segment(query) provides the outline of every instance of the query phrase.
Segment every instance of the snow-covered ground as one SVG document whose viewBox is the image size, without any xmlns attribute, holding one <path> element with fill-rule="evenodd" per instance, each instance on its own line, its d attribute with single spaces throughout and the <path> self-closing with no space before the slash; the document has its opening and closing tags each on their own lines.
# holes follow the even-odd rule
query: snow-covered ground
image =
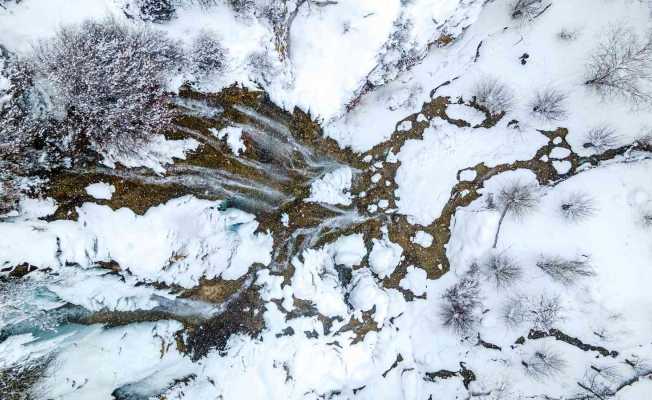
<svg viewBox="0 0 652 400">
<path fill-rule="evenodd" d="M 225 56 L 222 70 L 201 76 L 181 68 L 167 78 L 168 90 L 177 94 L 183 82 L 202 92 L 217 92 L 237 82 L 250 89 L 263 89 L 272 101 L 292 113 L 295 107 L 307 112 L 355 163 L 309 175 L 305 187 L 294 188 L 283 210 L 265 209 L 256 215 L 238 209 L 230 200 L 203 199 L 200 190 L 147 207 L 143 213 L 110 205 L 123 194 L 120 181 L 92 179 L 79 187 L 86 203 L 75 204 L 74 219 L 55 219 L 60 203 L 33 190 L 29 178 L 17 203 L 0 220 L 0 399 L 319 399 L 646 400 L 652 390 L 652 295 L 652 173 L 650 104 L 634 106 L 626 97 L 601 96 L 585 84 L 588 61 L 617 25 L 643 38 L 652 28 L 650 2 L 635 0 L 534 0 L 530 17 L 513 17 L 514 2 L 506 0 L 172 1 L 177 10 L 169 21 L 143 22 L 123 11 L 137 0 L 0 0 L 0 49 L 27 58 L 37 41 L 50 39 L 60 27 L 111 16 L 130 26 L 148 26 L 189 48 L 206 31 L 219 38 Z M 149 168 L 151 180 L 166 175 L 166 167 L 210 147 L 192 138 L 171 140 L 159 134 L 136 156 L 103 151 L 103 165 L 120 175 L 139 167 Z M 247 122 L 205 128 L 216 146 L 223 144 L 230 158 L 250 167 L 258 143 L 249 136 Z M 415 263 L 412 251 L 447 259 L 451 268 L 435 280 L 427 266 Z M 553 118 L 540 113 L 534 102 L 540 93 L 557 94 L 559 108 Z M 11 90 L 0 50 L 0 112 Z M 210 344 L 204 353 L 195 353 L 191 345 L 198 337 Z M 284 130 L 290 115 L 281 123 L 264 120 L 270 127 Z M 597 144 L 596 127 L 612 133 Z M 295 163 L 293 148 L 278 164 Z M 261 321 L 249 333 L 247 314 Z M 238 302 L 252 290 L 257 301 Z M 278 153 L 263 154 L 273 162 Z"/>
</svg>

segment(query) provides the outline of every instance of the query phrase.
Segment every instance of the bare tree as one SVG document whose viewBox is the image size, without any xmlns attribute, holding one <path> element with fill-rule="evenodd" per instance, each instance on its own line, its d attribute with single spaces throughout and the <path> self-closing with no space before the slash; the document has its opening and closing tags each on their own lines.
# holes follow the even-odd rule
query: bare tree
<svg viewBox="0 0 652 400">
<path fill-rule="evenodd" d="M 482 77 L 475 85 L 472 90 L 472 95 L 475 103 L 484 108 L 492 115 L 497 115 L 503 112 L 508 112 L 511 110 L 513 103 L 513 93 L 508 87 L 494 78 L 490 77 Z"/>
<path fill-rule="evenodd" d="M 459 282 L 447 290 L 442 297 L 443 302 L 440 307 L 439 314 L 442 319 L 444 325 L 453 329 L 458 334 L 463 335 L 468 333 L 473 330 L 480 321 L 479 312 L 480 303 L 479 296 L 479 284 L 477 280 L 471 277 L 465 277 Z"/>
<path fill-rule="evenodd" d="M 526 373 L 537 380 L 541 380 L 553 377 L 561 373 L 565 368 L 567 364 L 561 355 L 545 347 L 544 348 L 540 348 L 533 352 L 530 357 L 522 361 L 522 364 L 525 368 Z"/>
<path fill-rule="evenodd" d="M 623 26 L 617 26 L 610 29 L 606 37 L 598 46 L 593 53 L 587 64 L 585 85 L 595 89 L 603 98 L 618 97 L 624 98 L 636 105 L 640 105 L 652 102 L 652 36 L 648 33 L 643 39 L 631 29 Z"/>
<path fill-rule="evenodd" d="M 536 92 L 535 96 L 530 104 L 530 108 L 533 115 L 543 120 L 552 121 L 559 121 L 565 119 L 567 115 L 565 104 L 567 96 L 564 93 L 555 89 L 549 88 L 547 89 Z"/>
<path fill-rule="evenodd" d="M 555 296 L 542 295 L 530 302 L 528 319 L 533 325 L 535 329 L 547 331 L 551 329 L 556 323 L 562 319 L 562 309 L 559 297 Z"/>
<path fill-rule="evenodd" d="M 609 126 L 603 125 L 605 126 L 598 126 L 591 129 L 587 132 L 583 145 L 584 148 L 591 148 L 599 152 L 603 152 L 612 148 L 618 144 L 618 137 L 615 130 Z"/>
<path fill-rule="evenodd" d="M 101 21 L 87 21 L 80 25 L 61 28 L 52 39 L 40 42 L 35 49 L 35 66 L 40 82 L 47 82 L 51 87 L 53 105 L 63 110 L 62 117 L 66 119 L 61 128 L 85 137 L 100 154 L 127 154 L 136 153 L 152 134 L 161 132 L 168 128 L 172 116 L 165 90 L 165 80 L 170 71 L 176 69 L 181 60 L 181 52 L 175 43 L 158 33 L 145 27 L 136 28 L 122 24 L 112 18 Z"/>
<path fill-rule="evenodd" d="M 553 279 L 565 285 L 571 285 L 579 279 L 594 276 L 595 272 L 588 257 L 578 260 L 568 259 L 557 256 L 542 256 L 536 264 L 538 268 L 539 268 Z"/>
<path fill-rule="evenodd" d="M 493 248 L 497 247 L 500 230 L 505 217 L 508 213 L 518 217 L 524 215 L 529 212 L 538 204 L 539 200 L 536 194 L 536 187 L 530 184 L 523 184 L 517 181 L 513 181 L 503 187 L 493 201 L 494 206 L 499 209 L 501 213 L 494 240 Z"/>
<path fill-rule="evenodd" d="M 570 221 L 575 222 L 583 220 L 593 215 L 596 211 L 594 205 L 593 198 L 587 194 L 582 192 L 572 192 L 563 199 L 559 207 L 560 214 L 567 220 Z"/>
<path fill-rule="evenodd" d="M 511 11 L 511 17 L 514 19 L 521 19 L 530 20 L 535 18 L 541 14 L 550 4 L 549 2 L 542 0 L 516 0 L 512 2 L 510 7 Z"/>
<path fill-rule="evenodd" d="M 481 273 L 499 289 L 504 288 L 511 285 L 522 276 L 522 268 L 508 255 L 503 253 L 497 254 L 492 252 L 484 261 L 481 265 Z"/>
</svg>

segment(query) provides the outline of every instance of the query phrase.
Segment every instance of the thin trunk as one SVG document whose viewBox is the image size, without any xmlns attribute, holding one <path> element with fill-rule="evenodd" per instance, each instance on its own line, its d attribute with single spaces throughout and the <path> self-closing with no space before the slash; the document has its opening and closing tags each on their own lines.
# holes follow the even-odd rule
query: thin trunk
<svg viewBox="0 0 652 400">
<path fill-rule="evenodd" d="M 495 235 L 493 246 L 494 250 L 496 248 L 499 236 L 499 233 L 504 219 L 509 208 L 510 207 L 505 206 L 502 212 L 499 220 L 497 229 Z"/>
</svg>

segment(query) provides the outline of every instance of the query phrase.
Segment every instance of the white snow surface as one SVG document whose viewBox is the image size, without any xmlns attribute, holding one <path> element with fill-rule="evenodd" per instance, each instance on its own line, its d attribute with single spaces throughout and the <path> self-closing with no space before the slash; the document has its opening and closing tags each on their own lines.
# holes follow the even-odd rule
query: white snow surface
<svg viewBox="0 0 652 400">
<path fill-rule="evenodd" d="M 237 15 L 224 0 L 207 9 L 193 2 L 178 8 L 175 19 L 155 26 L 188 47 L 200 30 L 214 30 L 227 50 L 228 66 L 224 72 L 192 84 L 200 90 L 216 91 L 236 81 L 250 88 L 264 87 L 273 101 L 290 110 L 296 105 L 319 120 L 327 136 L 359 153 L 415 126 L 406 117 L 420 112 L 432 89 L 441 85 L 433 96 L 450 96 L 447 117 L 468 123 L 462 127 L 418 114 L 416 122 L 427 125 L 422 138 L 410 139 L 398 151 L 364 158 L 376 168 L 399 161 L 395 182 L 395 211 L 386 197 L 368 206 L 383 227 L 379 238 L 359 230 L 293 253 L 287 271 L 271 262 L 276 244 L 270 232 L 261 232 L 255 216 L 237 209 L 224 209 L 225 203 L 184 196 L 150 208 L 143 214 L 87 202 L 77 208 L 78 220 L 47 220 L 58 208 L 51 198 L 21 198 L 17 210 L 0 218 L 0 330 L 9 335 L 0 344 L 0 369 L 44 364 L 45 370 L 28 393 L 34 399 L 112 399 L 115 389 L 135 390 L 137 398 L 177 400 L 200 399 L 480 399 L 588 399 L 581 385 L 592 381 L 612 389 L 633 381 L 609 398 L 617 400 L 645 400 L 650 392 L 652 254 L 652 164 L 649 153 L 630 150 L 612 160 L 585 166 L 553 183 L 538 179 L 532 171 L 508 167 L 487 177 L 479 176 L 474 169 L 531 160 L 542 146 L 555 144 L 547 157 L 560 176 L 572 171 L 571 155 L 592 156 L 596 150 L 584 146 L 587 130 L 606 124 L 618 132 L 612 148 L 631 144 L 652 127 L 652 113 L 619 99 L 602 99 L 583 85 L 586 61 L 610 26 L 622 23 L 641 33 L 651 29 L 649 2 L 634 0 L 547 0 L 552 5 L 530 22 L 510 17 L 510 0 L 404 0 L 303 2 L 291 27 L 287 58 L 282 58 L 274 44 L 274 27 L 259 15 Z M 183 325 L 172 319 L 115 326 L 69 324 L 51 316 L 73 305 L 89 312 L 143 312 L 163 309 L 182 316 L 182 302 L 193 316 L 216 316 L 226 304 L 209 305 L 178 297 L 178 287 L 192 289 L 203 279 L 242 280 L 249 273 L 263 303 L 258 311 L 265 325 L 259 335 L 233 334 L 224 349 L 214 349 L 198 361 L 176 348 Z M 35 41 L 51 36 L 59 26 L 108 15 L 123 19 L 122 0 L 25 0 L 0 7 L 0 45 L 24 55 Z M 417 228 L 409 239 L 423 251 L 434 250 L 434 237 L 422 230 L 439 218 L 456 185 L 484 178 L 476 197 L 455 209 L 445 250 L 451 269 L 434 280 L 425 266 L 414 265 L 408 250 L 391 241 L 387 227 L 403 216 Z M 103 148 L 104 164 L 115 168 L 148 167 L 163 176 L 166 166 L 200 145 L 195 140 L 173 141 L 158 136 L 147 151 L 127 157 Z M 473 86 L 490 76 L 506 84 L 513 95 L 512 106 L 495 126 L 474 128 L 486 119 L 471 103 Z M 312 181 L 308 200 L 341 212 L 333 205 L 355 206 L 351 189 L 354 170 L 345 166 Z M 533 186 L 536 205 L 522 215 L 502 214 L 493 201 L 513 181 Z M 537 89 L 555 88 L 566 94 L 566 116 L 557 122 L 533 117 L 530 102 Z M 545 258 L 586 264 L 590 272 L 565 281 L 542 268 Z M 540 352 L 558 354 L 564 362 L 548 374 L 536 375 L 526 366 Z M 497 283 L 490 260 L 504 256 L 516 270 L 507 282 Z M 217 132 L 236 155 L 245 150 L 238 127 Z M 466 312 L 450 301 L 464 281 L 476 291 L 462 298 L 472 304 Z M 12 268 L 25 263 L 40 269 L 19 280 L 6 277 Z M 96 199 L 112 198 L 109 185 L 97 183 L 86 189 Z M 422 60 L 406 71 L 398 67 L 402 51 Z M 262 71 L 249 61 L 254 53 L 268 58 L 269 70 Z M 460 333 L 450 320 L 470 316 L 468 329 Z M 445 33 L 457 39 L 443 48 L 431 44 Z M 280 219 L 286 230 L 304 223 L 285 214 Z M 170 76 L 171 92 L 193 76 Z M 536 309 L 544 302 L 559 306 L 544 318 Z M 568 202 L 584 205 L 584 212 L 568 217 Z M 391 40 L 399 26 L 408 26 L 398 47 Z M 553 336 L 555 332 L 577 339 L 589 349 Z M 391 185 L 389 176 L 376 175 L 374 184 Z M 561 29 L 575 32 L 574 40 L 560 40 Z M 567 127 L 566 138 L 545 132 Z M 473 371 L 473 381 L 463 382 L 463 370 Z M 367 81 L 376 86 L 358 98 Z M 110 271 L 100 265 L 111 262 L 118 269 Z M 298 4 L 289 0 L 289 12 Z"/>
<path fill-rule="evenodd" d="M 110 200 L 115 192 L 115 186 L 108 184 L 104 182 L 99 182 L 88 185 L 85 189 L 85 192 L 96 199 L 106 200 Z"/>
<path fill-rule="evenodd" d="M 311 185 L 309 197 L 304 200 L 307 202 L 316 202 L 336 205 L 339 204 L 347 206 L 352 203 L 350 190 L 353 176 L 353 170 L 349 167 L 341 167 L 327 173 L 322 177 L 314 181 Z"/>
<path fill-rule="evenodd" d="M 267 264 L 271 261 L 272 237 L 267 234 L 255 232 L 258 226 L 254 216 L 236 209 L 218 210 L 220 202 L 201 200 L 188 196 L 172 200 L 165 204 L 151 208 L 142 217 L 125 208 L 113 210 L 107 206 L 86 203 L 77 209 L 79 221 L 26 221 L 22 223 L 0 223 L 0 230 L 6 239 L 0 246 L 0 262 L 12 265 L 18 265 L 25 262 L 40 268 L 61 268 L 67 263 L 75 263 L 84 266 L 90 266 L 99 261 L 115 261 L 125 270 L 145 280 L 177 284 L 186 287 L 194 287 L 202 277 L 209 278 L 237 279 L 246 273 L 253 263 Z"/>
</svg>

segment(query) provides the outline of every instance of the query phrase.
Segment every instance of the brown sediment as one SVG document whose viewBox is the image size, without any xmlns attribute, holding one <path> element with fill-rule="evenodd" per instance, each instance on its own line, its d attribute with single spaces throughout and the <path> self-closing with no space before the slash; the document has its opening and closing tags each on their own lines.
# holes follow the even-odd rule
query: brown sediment
<svg viewBox="0 0 652 400">
<path fill-rule="evenodd" d="M 186 159 L 177 161 L 171 169 L 183 174 L 186 167 L 202 167 L 206 173 L 227 172 L 244 181 L 259 184 L 282 193 L 286 198 L 278 204 L 254 210 L 262 231 L 270 231 L 274 238 L 273 272 L 282 275 L 287 285 L 295 272 L 291 260 L 323 222 L 342 214 L 356 212 L 360 219 L 319 233 L 311 246 L 318 247 L 351 233 L 363 233 L 368 251 L 372 248 L 372 239 L 382 237 L 382 227 L 387 226 L 389 239 L 404 248 L 404 258 L 392 275 L 383 280 L 384 287 L 400 289 L 408 301 L 414 298 L 413 294 L 400 288 L 399 284 L 411 264 L 423 268 L 431 280 L 449 271 L 446 253 L 452 219 L 457 209 L 468 205 L 480 196 L 479 191 L 489 178 L 510 170 L 527 169 L 533 171 L 541 184 L 554 184 L 577 173 L 586 165 L 595 165 L 623 154 L 632 149 L 651 151 L 642 144 L 626 146 L 589 157 L 581 157 L 572 152 L 566 159 L 572 164 L 569 173 L 559 175 L 548 156 L 554 147 L 571 148 L 566 140 L 567 130 L 539 131 L 550 140 L 536 152 L 532 159 L 489 167 L 482 163 L 463 168 L 477 172 L 474 181 L 459 181 L 451 190 L 451 194 L 440 215 L 431 225 L 423 226 L 409 223 L 407 217 L 396 213 L 395 178 L 401 162 L 386 162 L 388 153 L 398 154 L 407 140 L 421 140 L 432 119 L 438 118 L 454 126 L 476 129 L 494 127 L 505 115 L 493 115 L 481 106 L 459 98 L 453 102 L 475 108 L 485 115 L 485 121 L 475 126 L 464 120 L 451 119 L 446 113 L 451 97 L 436 97 L 423 104 L 421 110 L 401 120 L 388 140 L 361 154 L 340 148 L 334 140 L 325 137 L 318 123 L 309 115 L 298 109 L 287 112 L 273 104 L 265 93 L 233 86 L 214 94 L 198 93 L 184 87 L 179 98 L 196 101 L 216 111 L 209 117 L 188 112 L 176 119 L 174 129 L 166 134 L 175 139 L 192 137 L 204 144 L 189 154 Z M 75 208 L 87 200 L 114 208 L 127 207 L 140 215 L 153 206 L 186 194 L 212 199 L 221 198 L 215 194 L 178 184 L 153 184 L 101 172 L 58 171 L 50 176 L 50 186 L 45 194 L 56 199 L 60 206 L 53 219 L 76 219 Z M 247 276 L 235 281 L 218 279 L 202 280 L 196 288 L 182 292 L 181 297 L 222 304 L 242 290 L 242 294 L 229 304 L 225 313 L 204 322 L 185 321 L 188 337 L 178 344 L 197 359 L 213 348 L 221 349 L 232 333 L 258 334 L 262 328 L 261 302 L 254 287 L 242 288 L 255 271 L 255 267 Z M 309 194 L 310 181 L 324 171 L 314 171 L 312 155 L 315 159 L 349 166 L 357 170 L 352 189 L 353 205 L 349 207 L 328 207 L 303 201 Z M 282 160 L 260 145 L 244 128 L 243 137 L 247 150 L 239 157 L 233 156 L 226 144 L 213 138 L 209 128 L 219 129 L 237 124 L 262 130 L 287 129 L 293 140 L 310 150 L 308 155 L 295 151 Z M 112 184 L 117 188 L 111 200 L 95 200 L 85 193 L 85 186 L 100 181 Z M 368 332 L 379 328 L 367 312 L 361 321 L 351 320 L 341 330 L 352 330 L 360 341 Z M 165 315 L 128 315 L 113 317 L 98 314 L 93 316 L 96 322 L 115 323 L 169 317 Z M 310 303 L 295 299 L 295 309 L 287 316 L 316 315 L 328 328 L 332 321 L 318 314 Z M 416 232 L 422 230 L 434 237 L 432 246 L 425 248 L 412 242 Z M 381 200 L 388 200 L 387 210 L 367 211 Z M 399 132 L 398 125 L 406 120 L 412 123 L 411 129 Z M 280 223 L 283 213 L 289 216 L 289 226 Z M 255 198 L 255 193 L 239 188 L 244 196 Z M 381 174 L 380 182 L 373 183 L 371 177 Z M 259 164 L 270 168 L 268 172 L 257 168 Z M 560 144 L 552 144 L 556 137 L 562 138 Z M 268 126 L 265 118 L 280 127 Z M 295 238 L 294 248 L 287 245 Z M 371 163 L 363 161 L 371 155 Z M 365 257 L 361 269 L 368 264 Z M 280 177 L 269 176 L 276 171 Z M 380 168 L 372 166 L 382 161 Z"/>
</svg>

